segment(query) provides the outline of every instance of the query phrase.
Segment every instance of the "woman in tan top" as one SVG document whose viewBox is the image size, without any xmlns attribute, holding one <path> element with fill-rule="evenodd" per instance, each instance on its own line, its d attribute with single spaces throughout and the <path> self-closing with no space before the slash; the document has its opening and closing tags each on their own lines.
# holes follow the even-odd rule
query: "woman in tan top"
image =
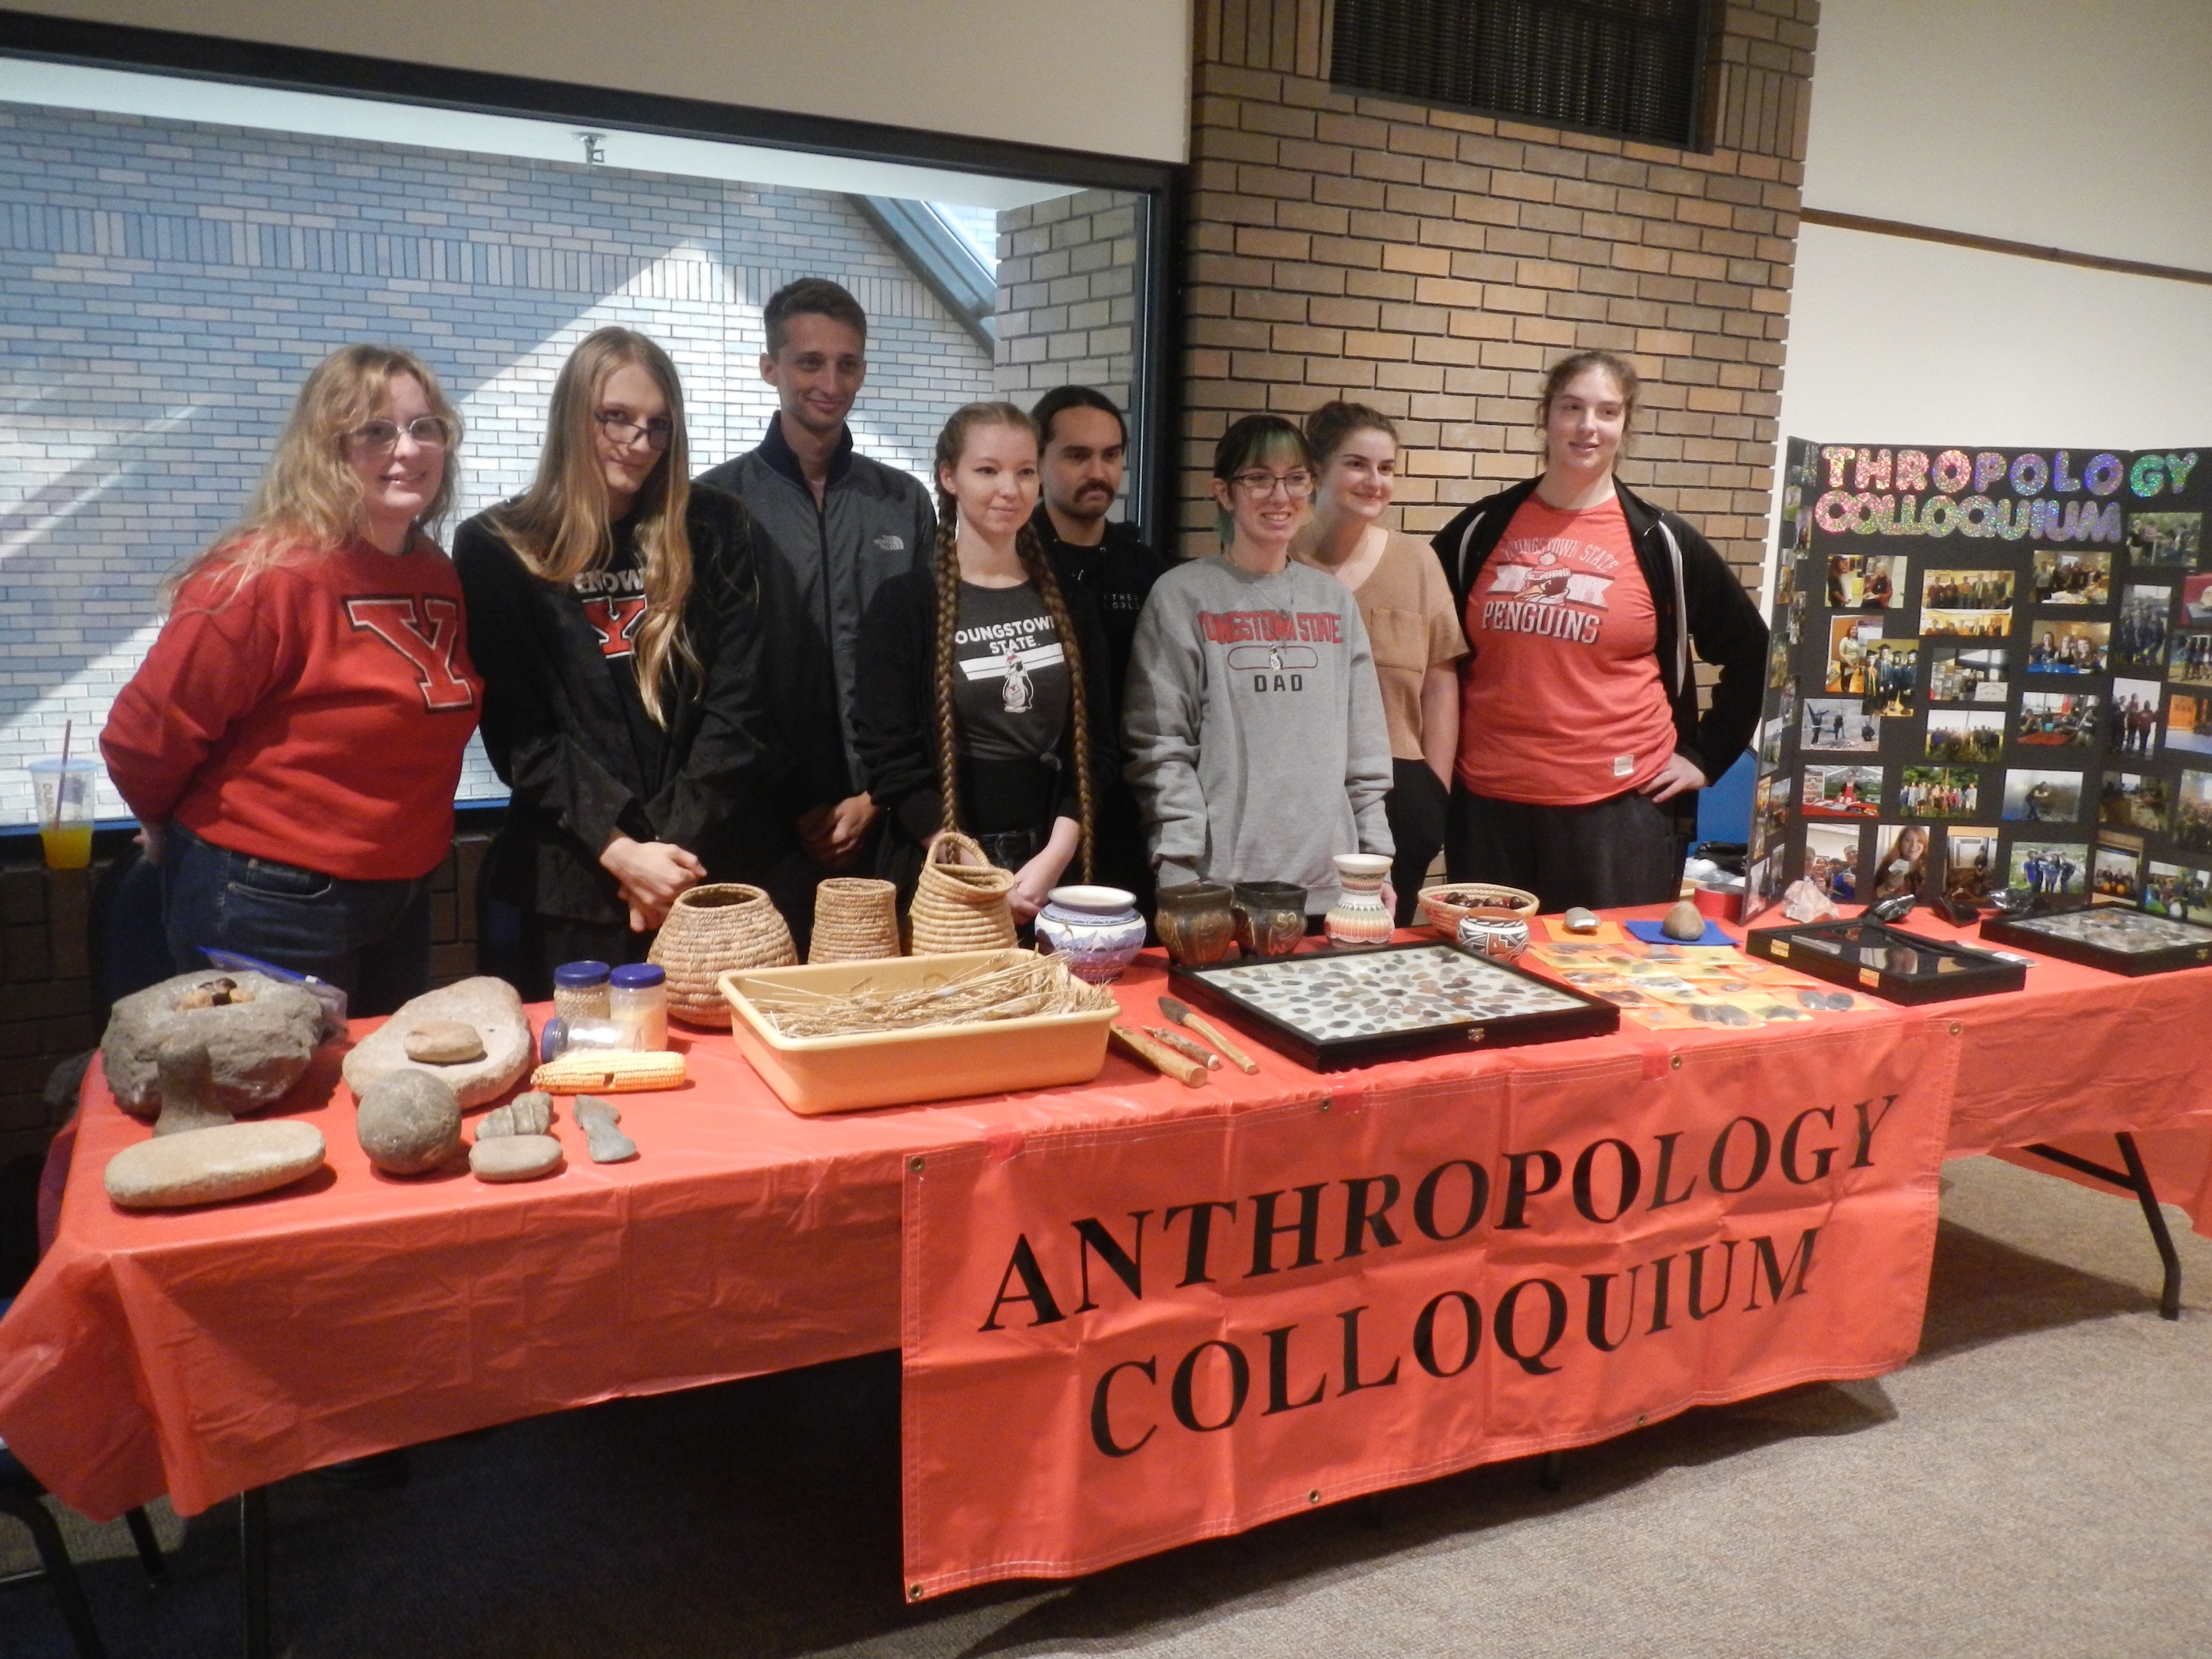
<svg viewBox="0 0 2212 1659">
<path fill-rule="evenodd" d="M 1313 411 L 1304 426 L 1318 477 L 1312 517 L 1293 542 L 1293 557 L 1334 575 L 1355 597 L 1372 649 L 1389 732 L 1395 781 L 1384 805 L 1396 848 L 1393 878 L 1399 926 L 1411 925 L 1427 871 L 1443 844 L 1451 771 L 1458 747 L 1460 699 L 1455 663 L 1468 651 L 1442 568 L 1425 542 L 1380 524 L 1395 491 L 1398 437 L 1389 417 L 1364 405 L 1334 400 Z"/>
</svg>

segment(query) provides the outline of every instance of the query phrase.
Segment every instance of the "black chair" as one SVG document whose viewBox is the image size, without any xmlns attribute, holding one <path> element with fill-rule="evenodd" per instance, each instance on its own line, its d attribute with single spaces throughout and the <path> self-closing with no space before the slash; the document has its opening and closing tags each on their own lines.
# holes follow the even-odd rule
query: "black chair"
<svg viewBox="0 0 2212 1659">
<path fill-rule="evenodd" d="M 0 1446 L 0 1512 L 13 1516 L 30 1530 L 43 1565 L 0 1577 L 0 1587 L 43 1579 L 49 1583 L 82 1659 L 105 1659 L 106 1650 L 59 1528 L 42 1500 L 46 1490 L 9 1451 Z M 132 1509 L 125 1517 L 149 1581 L 159 1582 L 167 1565 L 143 1509 Z"/>
</svg>

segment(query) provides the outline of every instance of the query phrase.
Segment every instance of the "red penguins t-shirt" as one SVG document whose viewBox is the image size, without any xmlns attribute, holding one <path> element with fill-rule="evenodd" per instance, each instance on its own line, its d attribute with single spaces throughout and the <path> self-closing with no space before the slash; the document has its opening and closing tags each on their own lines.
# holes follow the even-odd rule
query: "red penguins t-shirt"
<svg viewBox="0 0 2212 1659">
<path fill-rule="evenodd" d="M 1462 684 L 1462 737 L 1455 774 L 1470 790 L 1489 798 L 1541 805 L 1580 806 L 1638 788 L 1657 775 L 1673 752 L 1676 734 L 1656 656 L 1656 617 L 1618 497 L 1583 511 L 1560 511 L 1533 494 L 1519 508 L 1474 584 L 1464 619 L 1474 656 Z"/>
</svg>

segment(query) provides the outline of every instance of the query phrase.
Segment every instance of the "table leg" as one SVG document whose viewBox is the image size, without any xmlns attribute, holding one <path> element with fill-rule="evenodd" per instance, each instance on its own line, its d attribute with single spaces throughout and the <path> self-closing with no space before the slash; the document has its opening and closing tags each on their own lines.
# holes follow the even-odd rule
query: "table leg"
<svg viewBox="0 0 2212 1659">
<path fill-rule="evenodd" d="M 2126 1169 L 2120 1171 L 2045 1144 L 2032 1144 L 2022 1150 L 2136 1195 L 2164 1268 L 2160 1308 L 2161 1318 L 2177 1322 L 2180 1316 L 2181 1265 L 2163 1212 L 2131 1133 L 2122 1130 L 2114 1136 Z"/>
<path fill-rule="evenodd" d="M 240 1557 L 240 1613 L 244 1659 L 271 1659 L 270 1620 L 267 1488 L 254 1487 L 239 1494 L 239 1518 Z"/>
<path fill-rule="evenodd" d="M 1555 1449 L 1541 1455 L 1537 1471 L 1537 1480 L 1540 1489 L 1549 1494 L 1562 1491 L 1565 1482 L 1563 1453 Z"/>
</svg>

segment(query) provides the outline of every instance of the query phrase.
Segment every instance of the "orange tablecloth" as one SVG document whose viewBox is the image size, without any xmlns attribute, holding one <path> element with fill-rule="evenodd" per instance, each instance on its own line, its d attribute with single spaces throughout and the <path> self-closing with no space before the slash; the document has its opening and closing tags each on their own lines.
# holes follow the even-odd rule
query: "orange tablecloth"
<svg viewBox="0 0 2212 1659">
<path fill-rule="evenodd" d="M 965 1144 L 1015 1145 L 1026 1130 L 1238 1112 L 1357 1089 L 1379 1091 L 1586 1062 L 1626 1049 L 1656 1065 L 1680 1048 L 1761 1041 L 1762 1032 L 1649 1032 L 1626 1021 L 1617 1036 L 1393 1064 L 1324 1078 L 1256 1045 L 1260 1076 L 1225 1069 L 1191 1091 L 1113 1054 L 1096 1083 L 1079 1088 L 810 1120 L 787 1112 L 721 1036 L 690 1037 L 691 1082 L 678 1092 L 623 1097 L 623 1124 L 641 1155 L 626 1165 L 593 1166 L 564 1111 L 567 1170 L 542 1183 L 489 1188 L 462 1173 L 401 1182 L 370 1170 L 352 1134 L 350 1100 L 328 1071 L 278 1109 L 324 1128 L 331 1169 L 311 1181 L 258 1200 L 193 1212 L 126 1215 L 107 1203 L 100 1176 L 112 1153 L 148 1133 L 90 1074 L 58 1241 L 0 1327 L 0 1435 L 65 1502 L 100 1518 L 167 1492 L 185 1514 L 299 1470 L 549 1410 L 720 1381 L 899 1345 L 900 1163 L 911 1152 Z M 1836 1022 L 1958 1021 L 1964 1036 L 1949 1143 L 1955 1154 L 2096 1128 L 2181 1127 L 2212 1103 L 2212 969 L 2132 981 L 2056 962 L 2033 969 L 2027 992 L 1922 1009 L 1876 1008 Z M 1149 957 L 1116 988 L 1126 1007 L 1153 1024 L 1164 974 Z"/>
</svg>

